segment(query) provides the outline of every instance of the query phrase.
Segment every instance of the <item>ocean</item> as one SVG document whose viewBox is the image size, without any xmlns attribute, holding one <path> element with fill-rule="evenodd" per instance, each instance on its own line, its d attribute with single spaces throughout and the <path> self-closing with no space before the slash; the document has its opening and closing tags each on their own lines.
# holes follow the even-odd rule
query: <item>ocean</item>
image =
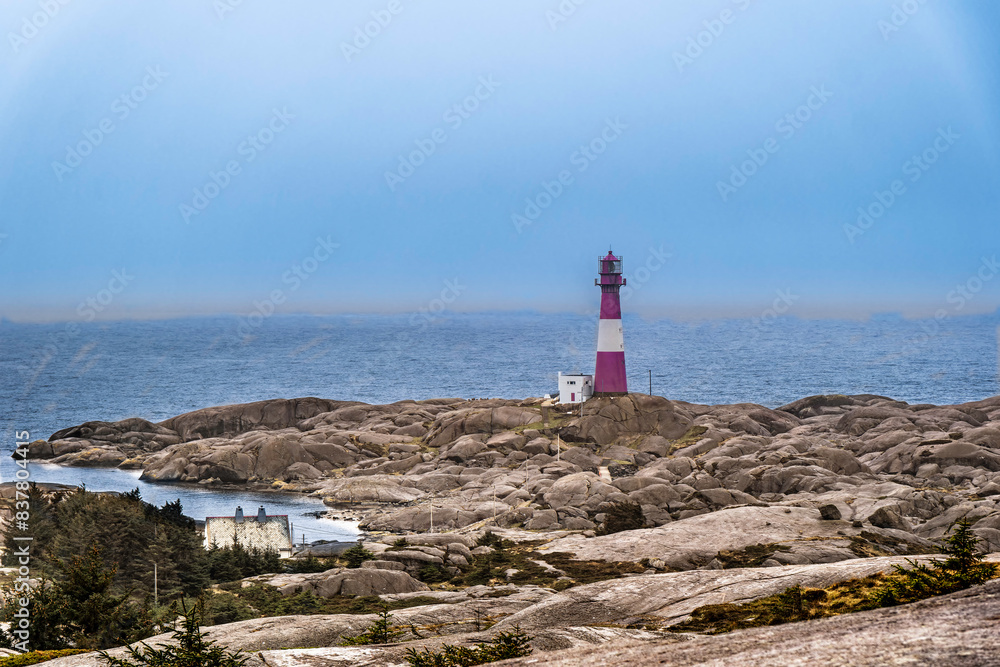
<svg viewBox="0 0 1000 667">
<path fill-rule="evenodd" d="M 45 324 L 0 323 L 0 432 L 2 439 L 0 479 L 10 480 L 14 431 L 30 431 L 32 439 L 46 438 L 59 429 L 93 420 L 111 421 L 133 416 L 155 421 L 202 407 L 284 397 L 310 396 L 375 403 L 442 397 L 491 397 L 520 398 L 556 393 L 557 372 L 593 372 L 597 316 L 530 313 L 442 314 L 438 315 L 276 316 L 249 322 L 231 316 L 167 320 Z M 1000 394 L 1000 313 L 929 320 L 908 320 L 898 316 L 880 316 L 865 320 L 742 319 L 682 322 L 625 316 L 623 321 L 630 391 L 653 393 L 696 403 L 754 402 L 773 408 L 805 396 L 824 393 L 874 393 L 913 403 L 954 404 Z M 39 481 L 78 481 L 95 491 L 99 472 L 80 468 L 57 472 L 39 464 L 32 476 Z M 135 474 L 101 471 L 102 485 L 135 488 Z M 205 512 L 227 509 L 233 500 L 227 497 L 222 506 L 200 505 Z"/>
</svg>

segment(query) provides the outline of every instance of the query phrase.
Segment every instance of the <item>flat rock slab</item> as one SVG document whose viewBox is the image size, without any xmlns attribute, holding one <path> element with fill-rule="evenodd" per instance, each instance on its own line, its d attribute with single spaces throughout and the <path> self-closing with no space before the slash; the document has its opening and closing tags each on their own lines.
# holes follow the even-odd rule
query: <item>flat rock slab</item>
<svg viewBox="0 0 1000 667">
<path fill-rule="evenodd" d="M 254 619 L 205 628 L 207 638 L 231 649 L 240 649 L 249 653 L 292 648 L 335 647 L 344 636 L 360 634 L 378 618 L 376 614 L 355 615 L 337 614 L 333 615 L 301 615 Z M 404 631 L 403 640 L 413 639 L 412 630 L 416 630 L 420 637 L 436 636 L 444 638 L 438 643 L 453 642 L 452 637 L 475 631 L 478 625 L 486 625 L 536 604 L 554 593 L 550 590 L 536 587 L 526 587 L 511 595 L 497 598 L 480 598 L 454 604 L 428 605 L 392 611 L 393 624 Z M 107 664 L 100 660 L 97 653 L 87 653 L 51 660 L 46 667 L 103 667 Z M 172 636 L 168 633 L 149 638 L 143 641 L 152 646 L 168 642 Z M 124 647 L 109 650 L 110 656 L 121 657 L 125 655 Z M 255 657 L 247 667 L 260 667 L 259 659 Z M 419 644 L 407 642 L 403 649 Z"/>
<path fill-rule="evenodd" d="M 516 624 L 525 630 L 575 625 L 618 624 L 636 617 L 653 616 L 662 618 L 667 626 L 682 622 L 698 607 L 715 604 L 730 603 L 740 604 L 777 594 L 795 585 L 820 588 L 851 579 L 860 578 L 891 570 L 893 565 L 907 565 L 905 557 L 883 557 L 843 561 L 835 563 L 762 568 L 738 568 L 723 570 L 701 570 L 629 577 L 574 587 L 540 602 L 501 621 L 497 627 L 508 630 Z M 926 556 L 915 560 L 927 560 Z"/>
<path fill-rule="evenodd" d="M 773 506 L 769 507 L 736 507 L 688 518 L 653 529 L 628 531 L 592 538 L 577 535 L 555 540 L 539 549 L 544 551 L 574 553 L 579 560 L 636 561 L 646 558 L 660 558 L 671 568 L 690 569 L 710 562 L 721 550 L 741 550 L 753 544 L 783 543 L 820 538 L 833 539 L 844 538 L 844 533 L 853 534 L 849 523 L 822 520 L 817 509 Z"/>
<path fill-rule="evenodd" d="M 738 631 L 723 635 L 699 637 L 688 642 L 654 642 L 602 647 L 600 651 L 579 648 L 496 663 L 504 666 L 544 664 L 548 667 L 580 667 L 585 666 L 634 667 L 657 665 L 681 667 L 751 665 L 758 667 L 812 667 L 816 665 L 843 667 L 882 667 L 886 665 L 919 665 L 927 667 L 968 667 L 1000 664 L 1000 581 L 994 581 L 980 587 L 918 603 L 812 621 Z"/>
<path fill-rule="evenodd" d="M 493 631 L 474 633 L 381 646 L 337 647 L 264 651 L 258 654 L 263 664 L 269 667 L 403 667 L 407 666 L 406 655 L 407 649 L 439 651 L 443 643 L 472 647 L 478 642 L 487 641 L 494 635 Z M 571 627 L 555 630 L 547 630 L 536 634 L 531 641 L 536 655 L 541 656 L 544 652 L 577 647 L 591 647 L 609 642 L 619 643 L 623 642 L 665 640 L 663 634 L 634 629 L 598 627 Z"/>
</svg>

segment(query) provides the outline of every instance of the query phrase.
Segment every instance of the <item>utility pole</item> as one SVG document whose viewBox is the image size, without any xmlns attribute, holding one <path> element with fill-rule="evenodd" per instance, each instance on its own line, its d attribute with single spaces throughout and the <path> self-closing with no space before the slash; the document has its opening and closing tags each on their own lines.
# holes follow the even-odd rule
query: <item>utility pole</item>
<svg viewBox="0 0 1000 667">
<path fill-rule="evenodd" d="M 430 527 L 429 532 L 433 534 L 433 505 L 431 502 L 430 509 Z"/>
<path fill-rule="evenodd" d="M 652 393 L 652 387 L 651 368 L 649 371 L 649 394 L 651 397 Z"/>
<path fill-rule="evenodd" d="M 154 562 L 154 606 L 158 606 L 158 567 L 156 562 Z"/>
</svg>

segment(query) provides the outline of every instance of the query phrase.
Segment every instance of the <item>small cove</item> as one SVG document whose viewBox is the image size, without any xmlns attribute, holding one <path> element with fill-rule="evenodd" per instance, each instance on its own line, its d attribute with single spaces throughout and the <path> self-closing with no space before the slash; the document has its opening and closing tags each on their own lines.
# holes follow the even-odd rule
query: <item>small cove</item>
<svg viewBox="0 0 1000 667">
<path fill-rule="evenodd" d="M 293 527 L 295 543 L 301 543 L 304 535 L 306 543 L 322 540 L 355 541 L 359 533 L 356 521 L 317 518 L 316 514 L 328 510 L 321 499 L 300 494 L 227 488 L 221 489 L 195 485 L 150 483 L 139 479 L 141 471 L 112 468 L 89 468 L 71 467 L 31 462 L 29 466 L 30 480 L 39 483 L 49 483 L 79 486 L 84 485 L 88 491 L 126 492 L 138 488 L 144 501 L 160 506 L 167 502 L 181 501 L 184 514 L 202 522 L 207 516 L 232 516 L 237 506 L 242 506 L 246 514 L 255 514 L 259 506 L 263 505 L 268 515 L 287 515 Z M 0 482 L 12 482 L 19 465 L 5 455 L 0 462 Z"/>
</svg>

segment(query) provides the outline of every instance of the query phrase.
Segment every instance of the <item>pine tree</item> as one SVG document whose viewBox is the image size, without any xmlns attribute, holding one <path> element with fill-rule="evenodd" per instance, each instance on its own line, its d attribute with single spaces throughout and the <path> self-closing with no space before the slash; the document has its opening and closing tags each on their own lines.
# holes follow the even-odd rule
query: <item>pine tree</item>
<svg viewBox="0 0 1000 667">
<path fill-rule="evenodd" d="M 76 646 L 88 648 L 104 648 L 127 643 L 147 631 L 144 612 L 129 602 L 129 593 L 114 595 L 112 589 L 116 572 L 114 568 L 106 568 L 98 547 L 92 547 L 82 556 L 75 556 L 65 568 L 65 579 L 58 587 L 58 594 L 63 597 L 64 613 L 63 622 L 66 627 L 66 634 Z"/>
<path fill-rule="evenodd" d="M 944 570 L 950 573 L 954 580 L 954 586 L 959 589 L 964 589 L 974 585 L 980 585 L 994 576 L 995 566 L 991 564 L 983 563 L 981 554 L 978 549 L 979 538 L 972 532 L 971 523 L 966 519 L 962 519 L 954 524 L 957 528 L 953 534 L 945 539 L 945 545 L 942 550 L 949 557 L 939 566 Z"/>
<path fill-rule="evenodd" d="M 231 652 L 206 639 L 200 627 L 204 614 L 204 603 L 200 600 L 191 610 L 185 610 L 183 629 L 174 631 L 175 644 L 165 644 L 152 647 L 144 644 L 140 647 L 129 647 L 127 657 L 121 658 L 113 657 L 102 651 L 100 657 L 111 667 L 241 667 L 248 658 L 241 655 L 241 651 Z"/>
</svg>

